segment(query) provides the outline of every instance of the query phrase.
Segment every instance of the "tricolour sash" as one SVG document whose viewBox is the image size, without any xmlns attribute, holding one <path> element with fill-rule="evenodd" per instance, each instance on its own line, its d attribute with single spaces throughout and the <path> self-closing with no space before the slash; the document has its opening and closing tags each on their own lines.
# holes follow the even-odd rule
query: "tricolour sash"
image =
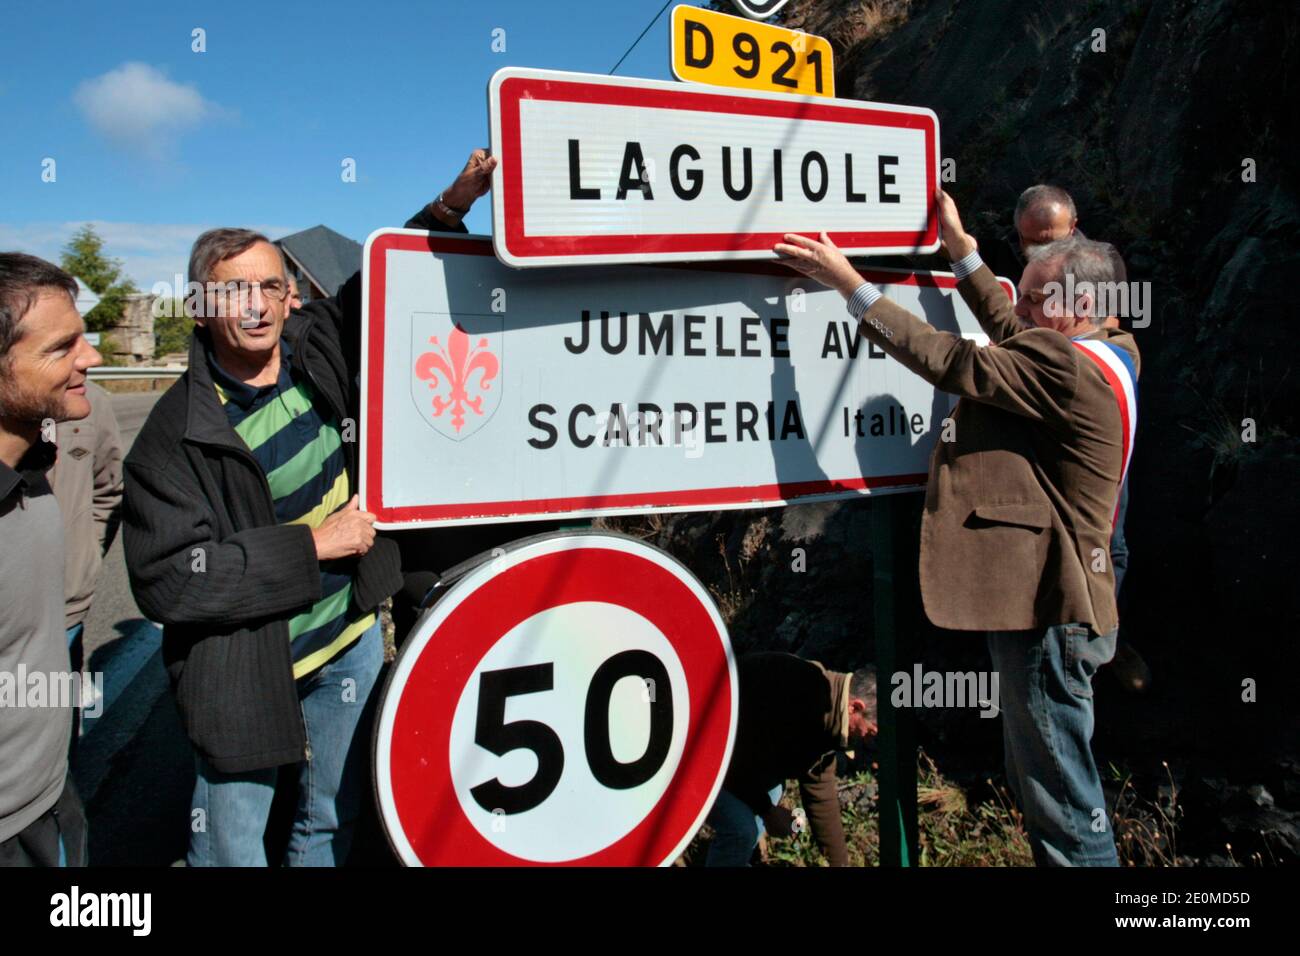
<svg viewBox="0 0 1300 956">
<path fill-rule="evenodd" d="M 1122 491 L 1131 458 L 1137 423 L 1137 392 L 1136 373 L 1131 356 L 1123 349 L 1104 340 L 1072 340 L 1074 344 L 1096 364 L 1114 393 L 1119 408 L 1122 431 L 1122 464 L 1119 487 Z M 1113 517 L 1113 522 L 1118 513 L 1118 491 L 1116 513 Z"/>
</svg>

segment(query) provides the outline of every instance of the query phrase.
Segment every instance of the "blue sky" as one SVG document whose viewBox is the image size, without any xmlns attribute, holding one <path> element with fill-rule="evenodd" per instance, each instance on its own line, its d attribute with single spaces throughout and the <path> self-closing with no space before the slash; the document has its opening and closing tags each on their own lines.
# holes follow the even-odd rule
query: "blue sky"
<svg viewBox="0 0 1300 956">
<path fill-rule="evenodd" d="M 44 0 L 40 3 L 6 3 L 0 48 L 0 249 L 28 251 L 55 260 L 68 235 L 83 222 L 92 222 L 142 290 L 183 271 L 190 244 L 200 230 L 215 225 L 259 226 L 274 238 L 321 222 L 359 241 L 379 226 L 398 225 L 451 181 L 472 147 L 488 145 L 486 87 L 492 72 L 510 64 L 606 74 L 663 4 L 663 0 L 405 0 L 194 3 L 150 0 Z M 623 76 L 669 79 L 669 9 L 617 71 Z M 490 232 L 490 203 L 484 198 L 466 219 L 471 232 Z M 354 158 L 358 181 L 343 183 L 341 162 Z M 206 53 L 192 51 L 194 29 L 206 31 Z M 504 30 L 505 52 L 492 52 L 495 29 Z M 54 182 L 41 180 L 46 159 L 54 159 Z"/>
</svg>

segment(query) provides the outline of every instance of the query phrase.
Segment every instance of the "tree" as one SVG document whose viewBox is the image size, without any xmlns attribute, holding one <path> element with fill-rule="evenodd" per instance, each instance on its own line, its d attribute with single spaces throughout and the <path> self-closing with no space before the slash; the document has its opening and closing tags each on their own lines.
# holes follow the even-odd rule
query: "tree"
<svg viewBox="0 0 1300 956">
<path fill-rule="evenodd" d="M 102 331 L 118 325 L 124 316 L 126 296 L 139 291 L 129 278 L 122 278 L 122 261 L 108 258 L 103 252 L 103 242 L 89 223 L 76 232 L 64 249 L 61 261 L 61 268 L 80 279 L 101 298 L 99 304 L 84 317 L 89 331 Z"/>
<path fill-rule="evenodd" d="M 194 323 L 193 319 L 186 314 L 184 299 L 173 299 L 169 300 L 160 298 L 154 304 L 155 355 L 159 358 L 169 354 L 188 351 Z"/>
</svg>

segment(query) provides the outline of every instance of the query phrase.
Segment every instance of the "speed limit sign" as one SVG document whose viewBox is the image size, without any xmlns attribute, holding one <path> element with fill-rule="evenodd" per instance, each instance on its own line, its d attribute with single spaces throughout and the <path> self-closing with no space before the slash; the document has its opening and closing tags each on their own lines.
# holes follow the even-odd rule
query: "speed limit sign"
<svg viewBox="0 0 1300 956">
<path fill-rule="evenodd" d="M 629 536 L 599 532 L 560 532 L 514 542 L 469 568 L 419 621 L 392 668 L 376 720 L 375 777 L 381 816 L 394 851 L 406 865 L 662 865 L 671 863 L 694 835 L 716 796 L 729 762 L 737 711 L 736 671 L 726 628 L 710 595 L 688 569 L 664 552 Z"/>
</svg>

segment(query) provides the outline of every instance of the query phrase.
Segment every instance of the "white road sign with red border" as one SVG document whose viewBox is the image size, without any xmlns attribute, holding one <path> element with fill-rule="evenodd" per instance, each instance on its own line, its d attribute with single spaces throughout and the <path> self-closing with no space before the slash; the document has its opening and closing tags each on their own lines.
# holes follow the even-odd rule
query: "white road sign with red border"
<svg viewBox="0 0 1300 956">
<path fill-rule="evenodd" d="M 826 230 L 846 253 L 934 252 L 938 247 L 938 228 L 933 206 L 939 160 L 939 121 L 928 108 L 521 68 L 498 70 L 489 83 L 491 146 L 500 163 L 493 175 L 493 238 L 498 258 L 515 267 L 563 264 L 773 258 L 772 246 L 788 231 L 814 235 Z"/>
<path fill-rule="evenodd" d="M 369 238 L 364 257 L 362 504 L 388 529 L 564 517 L 768 506 L 920 488 L 950 400 L 861 335 L 839 296 L 774 263 L 514 270 L 500 264 L 483 238 L 384 229 Z M 939 328 L 985 340 L 950 274 L 868 270 L 885 295 Z"/>
<path fill-rule="evenodd" d="M 375 774 L 381 816 L 395 853 L 408 865 L 666 865 L 679 855 L 707 815 L 729 764 L 737 713 L 736 671 L 726 628 L 709 593 L 684 566 L 660 550 L 628 536 L 591 532 L 545 535 L 509 545 L 461 577 L 418 623 L 395 664 L 380 703 L 376 727 Z"/>
</svg>

